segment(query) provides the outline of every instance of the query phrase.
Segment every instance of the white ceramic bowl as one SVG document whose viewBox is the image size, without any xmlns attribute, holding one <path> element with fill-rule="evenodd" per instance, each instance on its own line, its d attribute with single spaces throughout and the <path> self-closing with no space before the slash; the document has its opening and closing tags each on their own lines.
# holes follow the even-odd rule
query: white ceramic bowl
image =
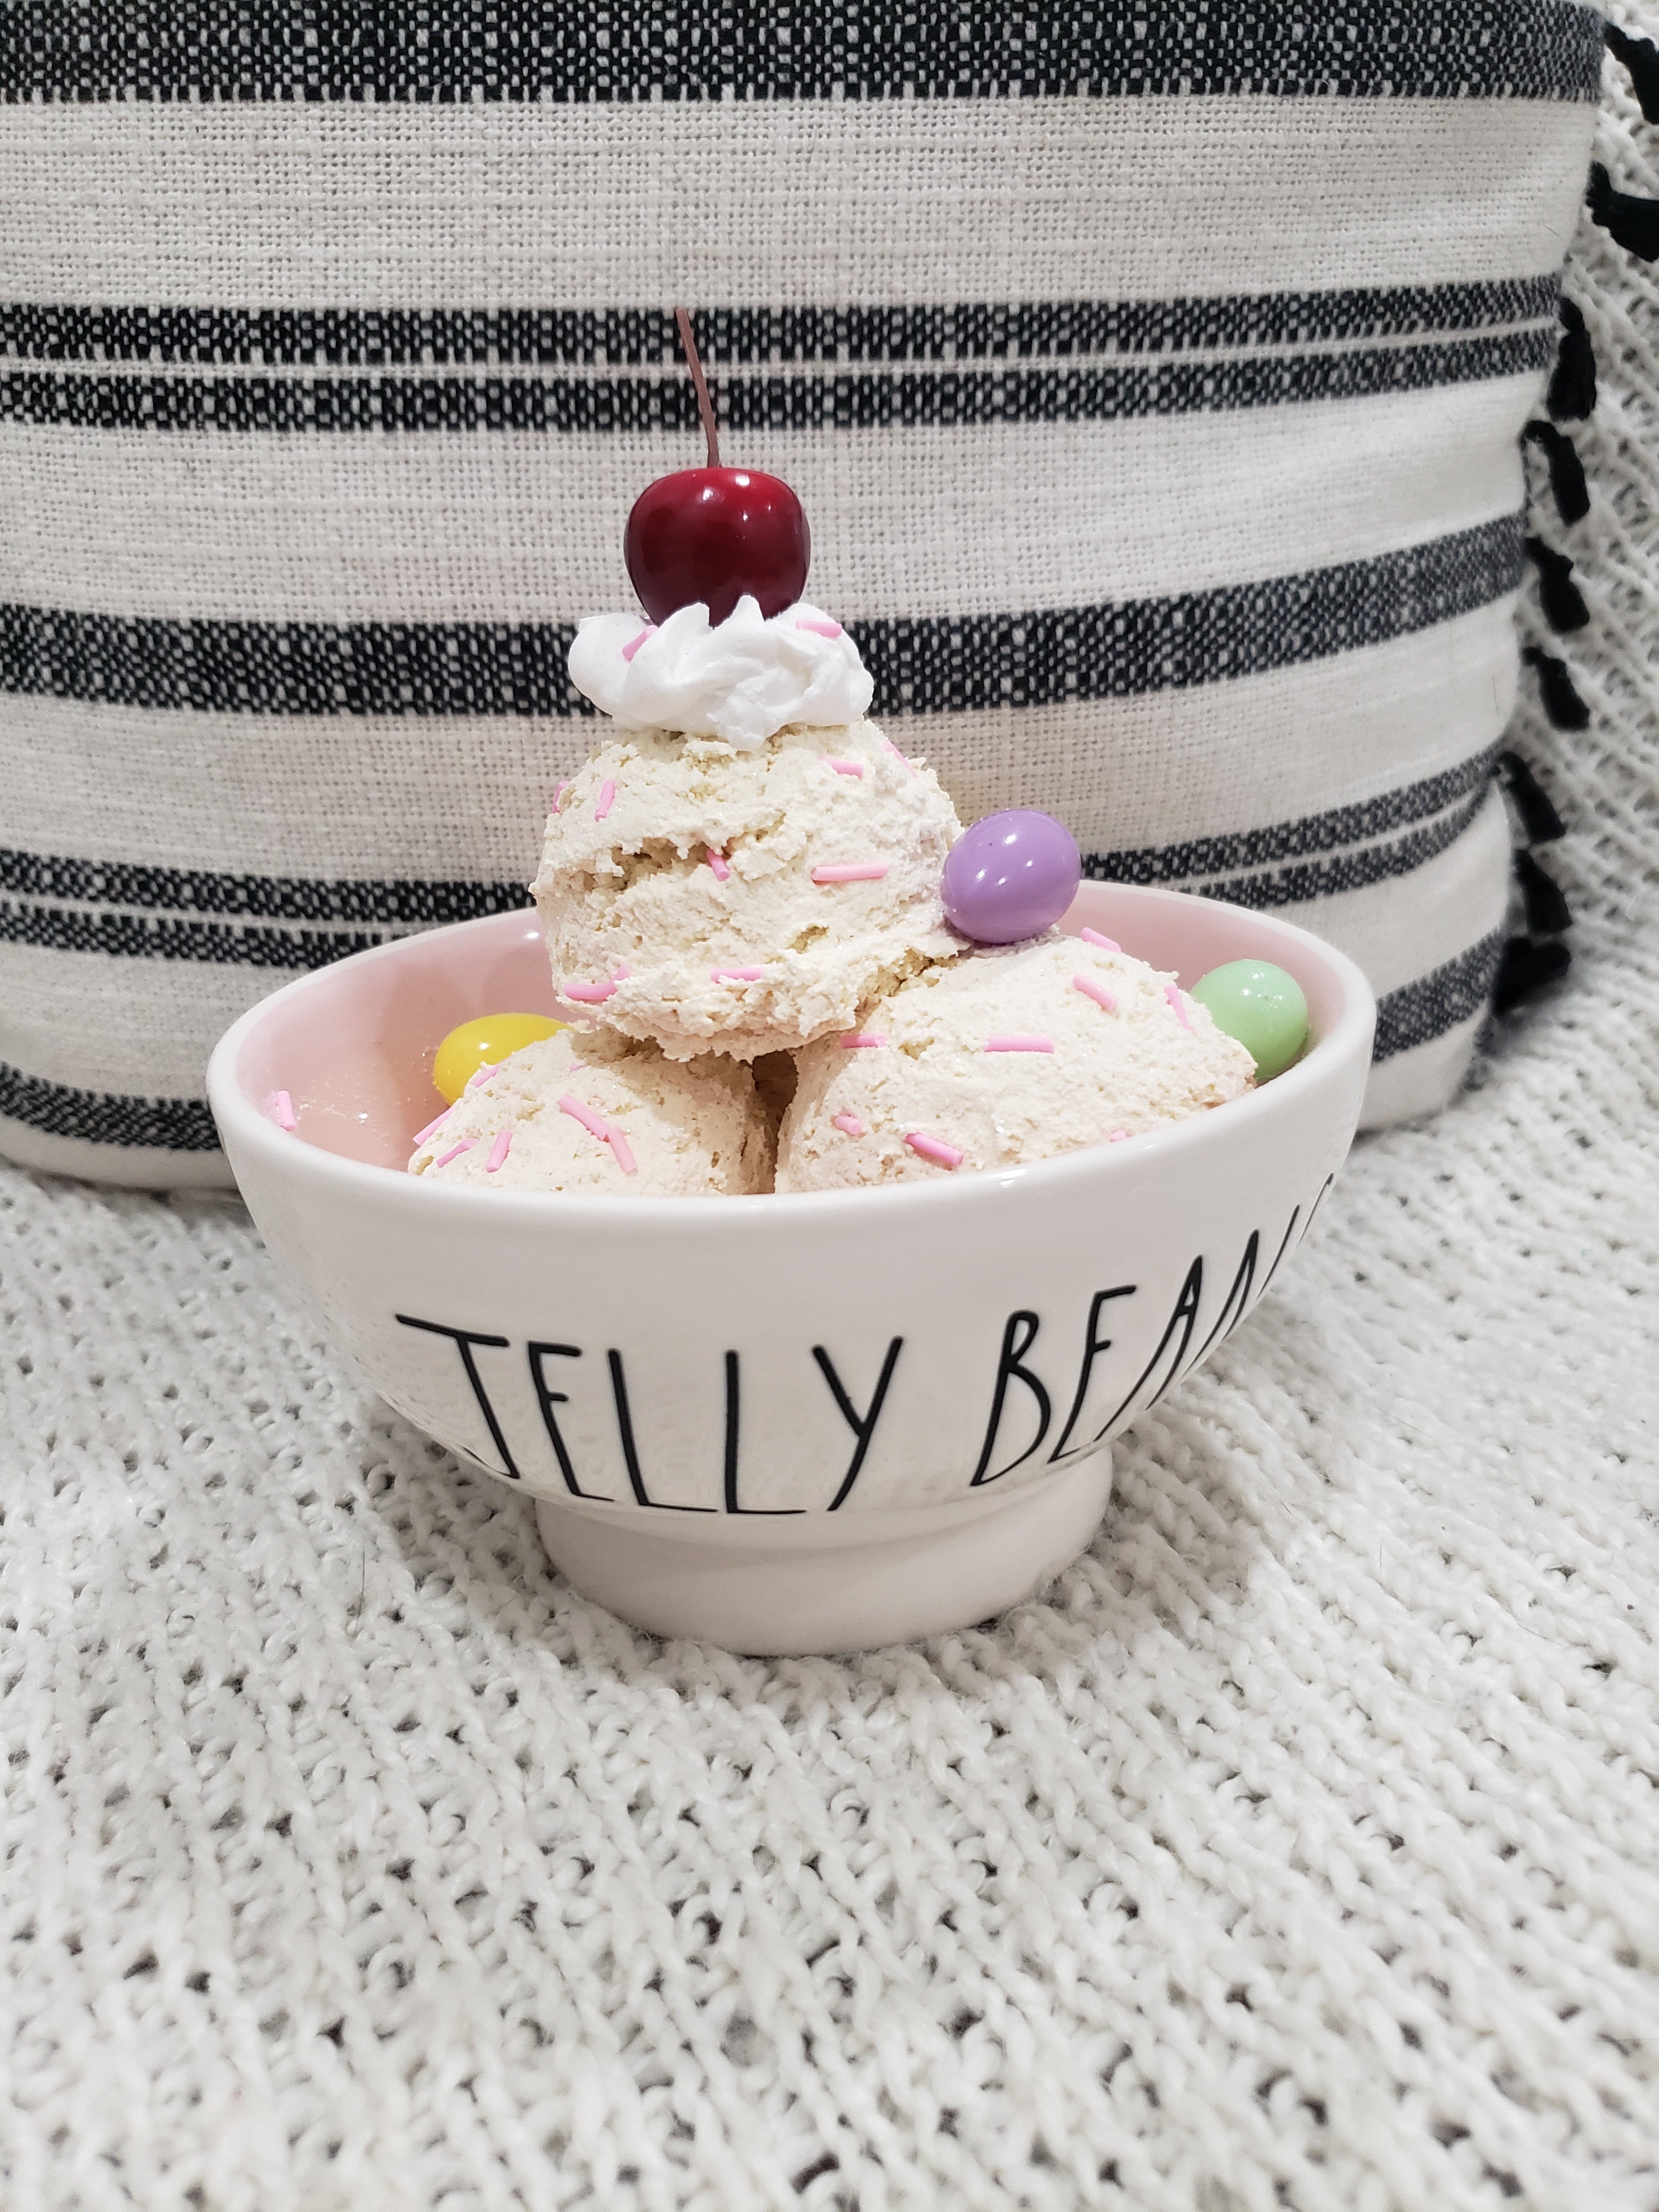
<svg viewBox="0 0 1659 2212">
<path fill-rule="evenodd" d="M 1361 973 L 1340 954 L 1281 921 L 1175 892 L 1087 884 L 1065 926 L 1097 927 L 1188 984 L 1224 960 L 1261 957 L 1293 972 L 1309 999 L 1313 1042 L 1297 1065 L 1249 1097 L 1164 1130 L 1030 1167 L 872 1191 L 737 1199 L 634 1200 L 495 1193 L 408 1177 L 411 1134 L 440 1108 L 429 1076 L 434 1043 L 456 1023 L 489 1011 L 554 1011 L 545 954 L 533 915 L 506 915 L 402 939 L 299 980 L 248 1012 L 220 1042 L 208 1074 L 212 1108 L 242 1194 L 273 1255 L 370 1384 L 409 1419 L 474 1463 L 535 1495 L 543 1541 L 574 1584 L 640 1626 L 755 1652 L 821 1652 L 898 1641 L 981 1620 L 1029 1594 L 1089 1542 L 1110 1492 L 1109 1439 L 1234 1329 L 1294 1252 L 1351 1144 L 1369 1062 L 1375 1005 Z M 272 1119 L 276 1091 L 291 1096 L 297 1133 Z"/>
</svg>

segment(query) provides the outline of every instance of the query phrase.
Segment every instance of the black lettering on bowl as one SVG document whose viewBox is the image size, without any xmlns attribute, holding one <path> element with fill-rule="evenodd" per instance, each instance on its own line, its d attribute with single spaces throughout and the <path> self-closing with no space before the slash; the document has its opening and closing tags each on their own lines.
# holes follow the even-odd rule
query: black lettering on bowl
<svg viewBox="0 0 1659 2212">
<path fill-rule="evenodd" d="M 738 1352 L 728 1350 L 725 1355 L 725 1426 L 723 1473 L 723 1493 L 725 1510 L 728 1515 L 745 1515 L 756 1517 L 786 1517 L 805 1512 L 805 1508 L 757 1509 L 742 1506 L 738 1502 L 738 1486 L 740 1404 L 740 1362 Z"/>
<path fill-rule="evenodd" d="M 854 1431 L 857 1443 L 841 1485 L 826 1510 L 838 1510 L 850 1493 L 862 1468 L 904 1340 L 896 1334 L 890 1341 L 866 1414 L 860 1417 L 824 1346 L 814 1345 L 811 1354 L 820 1369 L 842 1415 Z"/>
<path fill-rule="evenodd" d="M 456 1343 L 467 1378 L 493 1440 L 503 1460 L 505 1478 L 515 1481 L 522 1479 L 512 1455 L 493 1407 L 479 1376 L 472 1352 L 474 1345 L 505 1349 L 510 1340 L 498 1335 L 473 1333 L 398 1313 L 394 1318 L 403 1326 L 450 1338 Z"/>
<path fill-rule="evenodd" d="M 546 1381 L 543 1361 L 551 1356 L 581 1358 L 582 1348 L 568 1345 L 531 1341 L 526 1347 L 532 1380 L 547 1434 L 568 1492 L 574 1497 L 594 1502 L 617 1502 L 607 1493 L 589 1493 L 580 1487 L 554 1412 L 555 1406 L 568 1403 L 568 1393 L 550 1389 Z"/>
<path fill-rule="evenodd" d="M 1034 1344 L 1042 1325 L 1038 1315 L 1029 1310 L 1018 1310 L 1009 1315 L 1004 1329 L 992 1407 L 983 1446 L 969 1487 L 978 1487 L 1000 1479 L 1036 1452 L 1046 1437 L 1053 1412 L 1048 1392 L 1040 1379 L 1022 1363 Z M 1039 1423 L 1036 1435 L 1024 1450 L 994 1474 L 987 1473 L 997 1441 L 1010 1381 L 1018 1379 L 1030 1391 L 1038 1407 Z"/>
<path fill-rule="evenodd" d="M 1065 1421 L 1043 1463 L 1054 1468 L 1097 1446 L 1130 1415 L 1150 1409 L 1234 1331 L 1265 1295 L 1290 1252 L 1306 1237 L 1334 1177 L 1328 1176 L 1310 1206 L 1293 1207 L 1270 1267 L 1258 1279 L 1263 1243 L 1260 1229 L 1249 1232 L 1224 1298 L 1206 1334 L 1194 1352 L 1208 1263 L 1204 1255 L 1193 1257 L 1151 1360 L 1086 1443 L 1073 1444 L 1092 1388 L 1109 1366 L 1115 1340 L 1102 1329 L 1110 1305 L 1139 1294 L 1138 1285 L 1119 1284 L 1091 1293 L 1078 1372 Z M 1030 1359 L 1045 1322 L 1038 1311 L 1023 1307 L 1009 1313 L 1003 1325 L 985 1437 L 968 1488 L 987 1487 L 1030 1461 L 1048 1439 L 1055 1400 Z M 758 1508 L 741 1499 L 742 1353 L 725 1351 L 720 1504 L 681 1504 L 653 1498 L 642 1467 L 622 1351 L 612 1346 L 605 1354 L 617 1436 L 634 1504 L 646 1510 L 775 1517 L 799 1516 L 812 1507 Z M 810 1353 L 854 1439 L 853 1453 L 824 1510 L 838 1511 L 859 1483 L 887 1405 L 905 1339 L 896 1334 L 889 1341 L 866 1409 L 860 1413 L 827 1346 L 813 1344 Z M 474 1355 L 478 1349 L 507 1349 L 510 1338 L 398 1313 L 398 1325 L 449 1340 L 455 1346 L 470 1389 L 502 1464 L 476 1463 L 509 1481 L 525 1479 Z M 563 1341 L 531 1340 L 525 1344 L 532 1391 L 567 1494 L 586 1502 L 616 1504 L 616 1497 L 584 1488 L 557 1414 L 570 1396 L 549 1381 L 548 1361 L 584 1358 L 584 1347 Z M 1016 1419 L 1012 1395 L 1016 1383 L 1024 1390 L 1036 1432 L 1013 1457 L 994 1468 L 1004 1427 Z M 1048 1342 L 1063 1341 L 1066 1331 L 1051 1327 Z"/>
<path fill-rule="evenodd" d="M 1085 1401 L 1096 1358 L 1110 1349 L 1112 1339 L 1097 1334 L 1103 1308 L 1110 1301 L 1136 1294 L 1136 1285 L 1121 1285 L 1096 1292 L 1092 1298 L 1085 1335 L 1085 1352 L 1075 1394 L 1062 1433 L 1049 1456 L 1049 1465 L 1077 1454 L 1066 1449 Z M 1077 1447 L 1079 1451 L 1093 1447 Z"/>
</svg>

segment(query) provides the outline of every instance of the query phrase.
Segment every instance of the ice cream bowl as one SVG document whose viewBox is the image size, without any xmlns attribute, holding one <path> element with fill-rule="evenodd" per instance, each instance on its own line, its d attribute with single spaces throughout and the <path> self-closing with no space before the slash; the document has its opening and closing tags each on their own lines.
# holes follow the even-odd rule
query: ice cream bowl
<svg viewBox="0 0 1659 2212">
<path fill-rule="evenodd" d="M 641 1628 L 757 1654 L 837 1651 L 898 1642 L 978 1622 L 1029 1596 L 1091 1540 L 1110 1495 L 1112 1438 L 1218 1347 L 1290 1265 L 1351 1145 L 1369 1063 L 1375 1005 L 1363 975 L 1343 955 L 1279 919 L 1164 890 L 1085 884 L 1064 927 L 1091 927 L 1188 984 L 1226 960 L 1267 958 L 1296 975 L 1310 1007 L 1310 1043 L 1293 1067 L 1243 1098 L 1153 1133 L 1033 1165 L 847 1193 L 663 1200 L 530 1194 L 437 1184 L 404 1173 L 414 1133 L 438 1109 L 429 1075 L 435 1043 L 452 1025 L 486 1011 L 555 1012 L 545 954 L 533 916 L 512 913 L 398 940 L 306 976 L 252 1008 L 222 1039 L 209 1069 L 210 1103 L 243 1196 L 276 1261 L 368 1384 L 416 1425 L 513 1489 L 532 1495 L 545 1548 L 575 1587 Z"/>
</svg>

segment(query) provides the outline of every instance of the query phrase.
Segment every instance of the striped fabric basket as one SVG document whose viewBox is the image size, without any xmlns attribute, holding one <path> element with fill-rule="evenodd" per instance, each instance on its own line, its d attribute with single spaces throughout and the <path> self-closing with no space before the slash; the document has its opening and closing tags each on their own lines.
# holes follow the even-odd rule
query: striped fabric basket
<svg viewBox="0 0 1659 2212">
<path fill-rule="evenodd" d="M 1065 817 L 1100 877 L 1170 884 L 1284 911 L 1352 951 L 1381 994 L 1371 1122 L 1432 1109 L 1462 1079 L 1504 942 L 1511 838 L 1494 772 L 1517 680 L 1512 617 L 1527 539 L 1520 442 L 1556 351 L 1558 268 L 1583 190 L 1602 43 L 1601 18 L 1570 0 L 1225 0 L 1201 8 L 853 4 L 720 10 L 619 0 L 602 9 L 478 0 L 315 10 L 290 0 L 15 0 L 0 37 L 0 1151 L 69 1172 L 157 1185 L 222 1179 L 201 1078 L 213 1038 L 249 1001 L 294 974 L 398 933 L 521 903 L 550 789 L 591 736 L 563 660 L 579 614 L 629 603 L 621 530 L 636 491 L 701 452 L 669 309 L 691 302 L 733 458 L 786 475 L 812 520 L 812 596 L 854 628 L 896 741 L 936 763 L 963 815 L 1028 802 Z"/>
</svg>

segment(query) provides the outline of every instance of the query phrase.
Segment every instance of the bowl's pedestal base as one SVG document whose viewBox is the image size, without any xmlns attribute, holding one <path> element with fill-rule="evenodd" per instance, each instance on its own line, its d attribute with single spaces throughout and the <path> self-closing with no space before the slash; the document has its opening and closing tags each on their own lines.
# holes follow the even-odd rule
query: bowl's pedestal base
<svg viewBox="0 0 1659 2212">
<path fill-rule="evenodd" d="M 665 1638 L 696 1638 L 750 1656 L 852 1652 L 974 1626 L 1018 1603 L 1070 1565 L 1091 1539 L 1111 1493 L 1110 1448 L 1045 1482 L 1001 1493 L 990 1488 L 957 1504 L 903 1511 L 744 1519 L 676 1515 L 672 1534 L 644 1512 L 593 1514 L 547 1498 L 537 1501 L 538 1528 L 549 1555 L 575 1588 L 635 1626 Z"/>
</svg>

